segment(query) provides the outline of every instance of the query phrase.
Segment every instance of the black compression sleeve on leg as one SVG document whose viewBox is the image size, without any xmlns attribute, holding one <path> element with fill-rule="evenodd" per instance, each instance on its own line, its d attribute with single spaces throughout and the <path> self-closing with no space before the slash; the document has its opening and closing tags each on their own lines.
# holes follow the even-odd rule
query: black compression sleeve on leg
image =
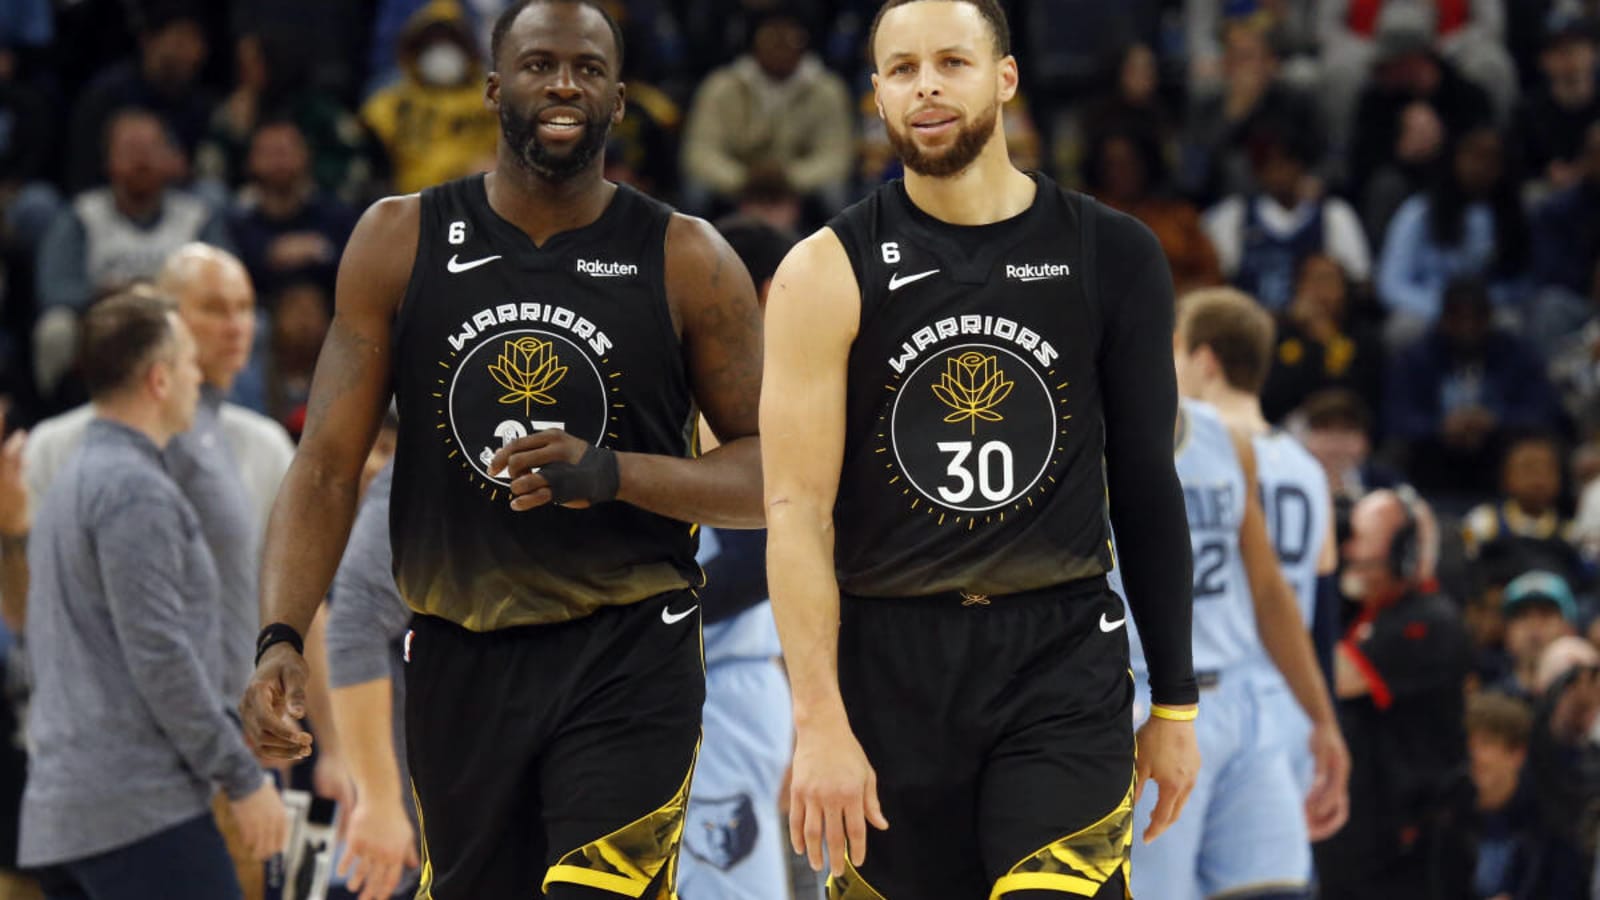
<svg viewBox="0 0 1600 900">
<path fill-rule="evenodd" d="M 1184 500 L 1174 463 L 1174 436 L 1178 398 L 1171 344 L 1175 312 L 1171 275 L 1161 247 L 1149 229 L 1130 217 L 1096 206 L 1098 238 L 1093 252 L 1102 330 L 1099 366 L 1106 437 L 1104 455 L 1110 507 L 1123 583 L 1148 662 L 1153 702 L 1164 704 L 1186 704 L 1198 701 L 1191 641 L 1192 597 L 1192 558 Z"/>
</svg>

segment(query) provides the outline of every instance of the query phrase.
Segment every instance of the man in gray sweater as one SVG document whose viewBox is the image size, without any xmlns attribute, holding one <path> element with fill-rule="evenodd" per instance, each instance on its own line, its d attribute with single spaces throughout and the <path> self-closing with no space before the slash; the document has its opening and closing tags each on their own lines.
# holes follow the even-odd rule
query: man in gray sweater
<svg viewBox="0 0 1600 900">
<path fill-rule="evenodd" d="M 27 637 L 32 651 L 34 690 L 28 721 L 31 765 L 23 802 L 19 859 L 24 866 L 41 868 L 49 900 L 137 900 L 157 896 L 174 900 L 228 900 L 241 896 L 234 869 L 209 810 L 213 790 L 223 789 L 252 853 L 265 860 L 285 843 L 287 819 L 276 791 L 227 715 L 217 679 L 221 615 L 218 574 L 196 514 L 163 465 L 161 450 L 193 423 L 201 379 L 194 339 L 168 301 L 148 293 L 127 293 L 93 307 L 84 321 L 84 376 L 96 410 L 80 447 L 42 499 L 30 541 Z"/>
</svg>

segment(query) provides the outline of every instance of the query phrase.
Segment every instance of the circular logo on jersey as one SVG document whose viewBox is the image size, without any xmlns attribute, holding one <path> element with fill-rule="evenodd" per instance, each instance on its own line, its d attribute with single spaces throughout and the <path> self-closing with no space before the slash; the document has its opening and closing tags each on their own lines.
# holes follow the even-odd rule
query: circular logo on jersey
<svg viewBox="0 0 1600 900">
<path fill-rule="evenodd" d="M 1032 365 L 1010 349 L 987 344 L 968 344 L 947 348 L 926 358 L 898 384 L 889 422 L 890 441 L 897 466 L 915 491 L 933 505 L 970 514 L 991 511 L 1020 502 L 1040 482 L 1057 450 L 1062 417 L 1047 385 Z"/>
<path fill-rule="evenodd" d="M 605 385 L 598 369 L 585 351 L 570 338 L 552 332 L 528 329 L 499 332 L 482 340 L 454 364 L 455 372 L 448 389 L 449 423 L 456 446 L 480 477 L 504 485 L 507 480 L 489 475 L 488 463 L 503 445 L 537 431 L 557 427 L 593 445 L 603 445 L 608 417 Z"/>
</svg>

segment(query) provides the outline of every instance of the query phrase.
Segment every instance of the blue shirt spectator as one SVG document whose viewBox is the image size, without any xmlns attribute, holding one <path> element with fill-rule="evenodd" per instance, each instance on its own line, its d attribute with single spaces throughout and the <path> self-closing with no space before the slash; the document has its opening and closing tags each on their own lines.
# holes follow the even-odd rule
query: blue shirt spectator
<svg viewBox="0 0 1600 900">
<path fill-rule="evenodd" d="M 1495 489 L 1495 449 L 1510 430 L 1555 429 L 1563 420 L 1559 399 L 1544 370 L 1544 362 L 1525 340 L 1493 327 L 1491 303 L 1481 282 L 1456 282 L 1446 292 L 1438 324 L 1396 356 L 1389 368 L 1386 413 L 1388 434 L 1411 449 L 1409 475 L 1419 489 L 1483 494 Z"/>
<path fill-rule="evenodd" d="M 282 120 L 261 125 L 252 138 L 249 159 L 251 182 L 244 190 L 229 218 L 231 234 L 261 298 L 275 295 L 286 283 L 310 278 L 332 292 L 338 261 L 356 221 L 354 210 L 318 189 L 312 176 L 310 153 L 303 135 L 293 122 Z"/>
<path fill-rule="evenodd" d="M 1404 202 L 1387 231 L 1378 267 L 1377 288 L 1379 299 L 1390 312 L 1389 335 L 1391 344 L 1401 344 L 1421 333 L 1439 317 L 1445 287 L 1459 278 L 1480 278 L 1491 284 L 1491 294 L 1498 305 L 1510 305 L 1518 299 L 1517 277 L 1523 274 L 1527 251 L 1527 236 L 1516 184 L 1506 168 L 1502 138 L 1493 128 L 1480 127 L 1466 133 L 1448 155 L 1449 165 L 1433 188 Z"/>
<path fill-rule="evenodd" d="M 165 7 L 143 17 L 139 24 L 139 57 L 105 69 L 84 88 L 74 106 L 67 152 L 67 188 L 76 192 L 102 181 L 101 162 L 108 124 L 117 111 L 131 106 L 149 109 L 161 118 L 189 160 L 208 130 L 214 99 L 195 83 L 209 51 L 201 21 L 179 7 Z"/>
</svg>

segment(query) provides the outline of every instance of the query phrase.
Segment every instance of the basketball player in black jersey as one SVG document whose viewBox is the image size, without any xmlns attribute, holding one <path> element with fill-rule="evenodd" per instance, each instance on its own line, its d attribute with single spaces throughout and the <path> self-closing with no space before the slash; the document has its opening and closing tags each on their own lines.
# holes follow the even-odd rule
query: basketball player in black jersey
<svg viewBox="0 0 1600 900">
<path fill-rule="evenodd" d="M 1175 820 L 1199 766 L 1192 723 L 1197 695 L 1190 649 L 1191 563 L 1184 503 L 1172 458 L 1177 395 L 1170 353 L 1174 288 L 1154 236 L 1137 222 L 1011 166 L 997 111 L 1018 85 L 1005 19 L 995 0 L 889 0 L 873 27 L 876 104 L 907 171 L 800 244 L 778 271 L 770 296 L 762 408 L 771 591 L 792 683 L 797 737 L 791 796 L 791 839 L 818 866 L 828 853 L 831 897 L 900 900 L 1125 896 L 1134 794 L 1153 777 L 1161 800 L 1145 839 Z M 1106 587 L 1113 522 L 1129 600 L 1147 649 L 1156 716 L 1139 733 L 1136 775 L 1127 638 L 1122 604 Z"/>
<path fill-rule="evenodd" d="M 391 528 L 397 585 L 416 615 L 407 639 L 407 743 L 422 835 L 421 898 L 464 900 L 521 897 L 671 897 L 704 693 L 692 521 L 739 529 L 762 524 L 756 411 L 760 369 L 760 320 L 752 283 L 735 254 L 709 225 L 601 178 L 602 147 L 623 111 L 622 42 L 616 25 L 593 0 L 524 0 L 496 22 L 487 97 L 503 123 L 494 171 L 378 203 L 363 216 L 341 263 L 335 319 L 317 370 L 305 436 L 271 519 L 263 577 L 264 621 L 257 670 L 241 707 L 250 735 L 263 753 L 284 759 L 304 755 L 311 740 L 297 729 L 307 671 L 299 642 L 334 572 L 348 535 L 362 462 L 393 391 L 401 421 L 392 489 Z M 355 866 L 363 898 L 380 896 L 404 854 L 399 846 L 373 852 Z M 697 407 L 723 443 L 693 459 Z"/>
</svg>

